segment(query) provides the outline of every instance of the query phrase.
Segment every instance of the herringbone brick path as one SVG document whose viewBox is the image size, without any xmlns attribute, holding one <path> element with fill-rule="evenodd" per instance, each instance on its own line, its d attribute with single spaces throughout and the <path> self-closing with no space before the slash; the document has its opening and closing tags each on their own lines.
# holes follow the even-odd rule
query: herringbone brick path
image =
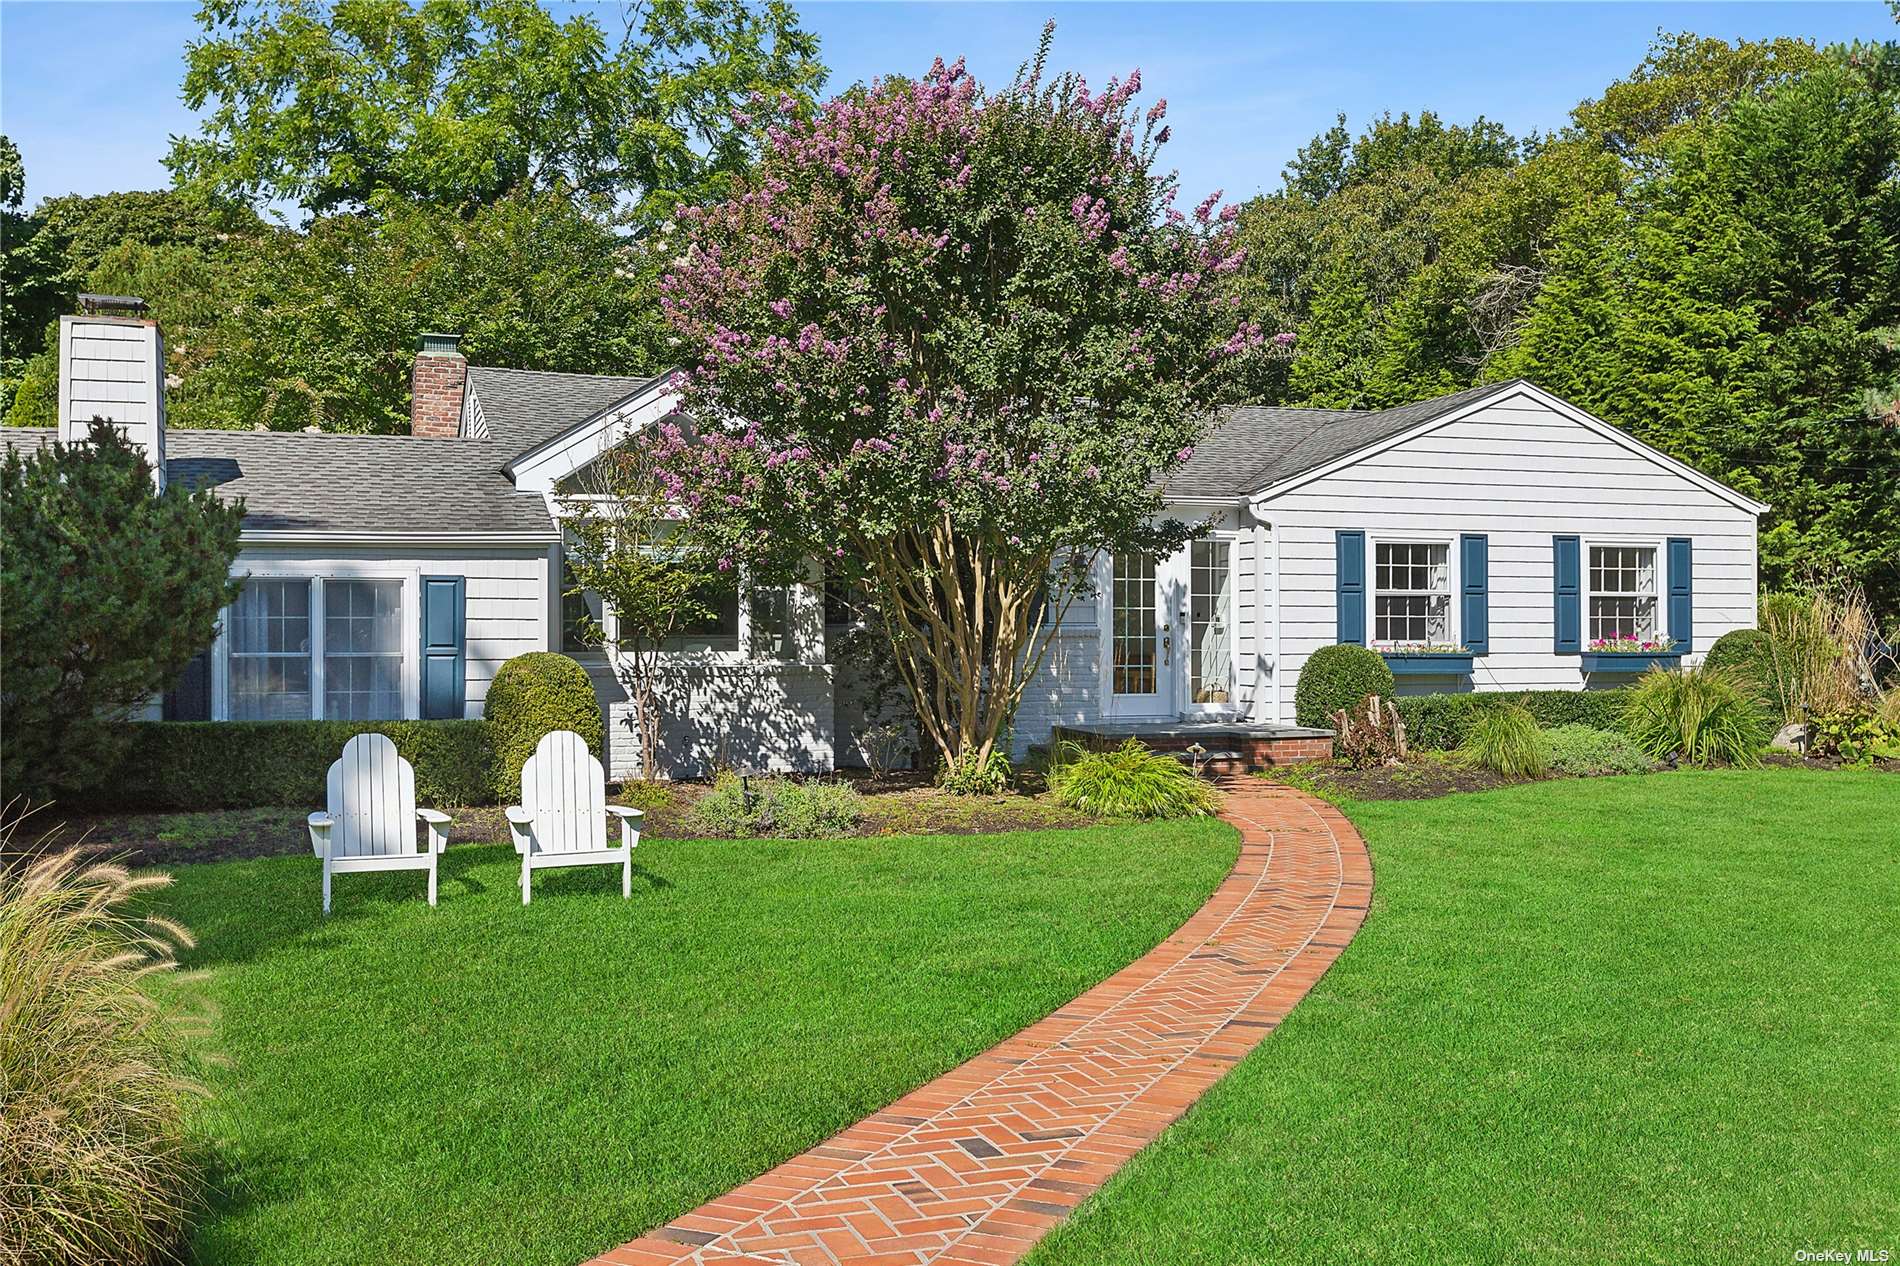
<svg viewBox="0 0 1900 1266">
<path fill-rule="evenodd" d="M 1166 941 L 1063 1009 L 750 1183 L 602 1256 L 588 1266 L 920 1266 L 924 1263 L 1001 1266 L 1014 1262 L 1265 1037 L 1323 974 L 1364 920 L 1371 891 L 1370 863 L 1358 833 L 1331 805 L 1245 777 L 1230 784 L 1224 817 L 1244 832 L 1240 859 L 1209 901 Z"/>
</svg>

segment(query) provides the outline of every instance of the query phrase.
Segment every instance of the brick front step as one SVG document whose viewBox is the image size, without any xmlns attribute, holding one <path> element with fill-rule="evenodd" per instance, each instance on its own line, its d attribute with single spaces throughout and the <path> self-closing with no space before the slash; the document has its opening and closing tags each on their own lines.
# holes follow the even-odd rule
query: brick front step
<svg viewBox="0 0 1900 1266">
<path fill-rule="evenodd" d="M 1243 777 L 1229 782 L 1223 817 L 1243 832 L 1238 862 L 1207 903 L 1162 944 L 1054 1014 L 742 1187 L 593 1260 L 590 1266 L 745 1263 L 761 1266 L 926 1266 L 1005 1266 L 1014 1263 L 1268 1035 L 1329 967 L 1366 917 L 1372 886 L 1370 863 L 1360 836 L 1336 808 L 1300 793 Z"/>
</svg>

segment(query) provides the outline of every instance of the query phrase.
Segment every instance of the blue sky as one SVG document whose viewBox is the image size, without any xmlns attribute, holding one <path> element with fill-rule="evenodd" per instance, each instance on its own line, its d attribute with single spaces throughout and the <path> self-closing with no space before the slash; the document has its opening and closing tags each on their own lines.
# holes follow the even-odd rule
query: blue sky
<svg viewBox="0 0 1900 1266">
<path fill-rule="evenodd" d="M 833 89 L 889 71 L 916 73 L 936 55 L 964 55 L 981 80 L 1001 83 L 1034 48 L 1041 24 L 1051 16 L 1059 23 L 1054 66 L 1081 71 L 1096 85 L 1139 66 L 1148 99 L 1168 97 L 1175 138 L 1166 157 L 1182 172 L 1185 196 L 1224 188 L 1231 200 L 1274 188 L 1294 150 L 1345 110 L 1355 128 L 1380 111 L 1431 109 L 1460 122 L 1482 113 L 1518 134 L 1559 126 L 1574 104 L 1635 67 L 1658 28 L 1734 38 L 1797 35 L 1824 42 L 1900 35 L 1884 3 L 1829 4 L 1343 4 L 823 3 L 798 5 L 805 24 L 820 35 Z M 195 129 L 178 96 L 184 42 L 197 34 L 193 3 L 4 2 L 0 4 L 0 127 L 20 146 L 26 163 L 29 202 L 58 193 L 161 187 L 169 182 L 161 161 L 171 134 Z"/>
</svg>

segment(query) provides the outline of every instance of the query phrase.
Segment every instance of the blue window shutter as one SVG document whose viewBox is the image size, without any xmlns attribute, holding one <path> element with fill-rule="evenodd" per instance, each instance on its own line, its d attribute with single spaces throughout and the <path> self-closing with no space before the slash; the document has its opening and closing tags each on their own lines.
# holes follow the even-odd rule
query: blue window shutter
<svg viewBox="0 0 1900 1266">
<path fill-rule="evenodd" d="M 422 601 L 421 714 L 424 719 L 458 719 L 464 716 L 465 682 L 465 580 L 461 577 L 422 577 L 421 582 Z"/>
<path fill-rule="evenodd" d="M 1475 655 L 1488 654 L 1488 536 L 1483 534 L 1468 534 L 1460 536 L 1461 566 L 1461 631 L 1463 644 Z"/>
<path fill-rule="evenodd" d="M 1580 653 L 1582 648 L 1581 575 L 1580 537 L 1573 536 L 1553 536 L 1554 556 L 1554 649 L 1556 653 Z"/>
<path fill-rule="evenodd" d="M 1688 538 L 1669 538 L 1667 544 L 1668 599 L 1667 614 L 1668 635 L 1675 643 L 1674 650 L 1680 652 L 1693 650 L 1692 540 Z"/>
<path fill-rule="evenodd" d="M 1364 645 L 1366 641 L 1366 604 L 1365 535 L 1364 531 L 1338 531 L 1336 535 L 1337 618 L 1336 642 Z"/>
</svg>

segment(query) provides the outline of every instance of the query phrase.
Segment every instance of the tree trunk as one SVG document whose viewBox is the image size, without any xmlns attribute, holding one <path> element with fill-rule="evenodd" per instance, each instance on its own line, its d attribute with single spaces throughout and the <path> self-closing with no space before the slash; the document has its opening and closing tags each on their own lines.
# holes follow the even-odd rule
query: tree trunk
<svg viewBox="0 0 1900 1266">
<path fill-rule="evenodd" d="M 911 694 L 920 728 L 949 766 L 988 761 L 1047 651 L 1048 635 L 1078 591 L 1073 584 L 1044 604 L 1036 602 L 1051 573 L 1050 557 L 1014 558 L 996 542 L 958 534 L 945 518 L 925 528 L 907 530 L 889 538 L 854 542 L 874 579 L 879 608 L 899 674 Z"/>
</svg>

